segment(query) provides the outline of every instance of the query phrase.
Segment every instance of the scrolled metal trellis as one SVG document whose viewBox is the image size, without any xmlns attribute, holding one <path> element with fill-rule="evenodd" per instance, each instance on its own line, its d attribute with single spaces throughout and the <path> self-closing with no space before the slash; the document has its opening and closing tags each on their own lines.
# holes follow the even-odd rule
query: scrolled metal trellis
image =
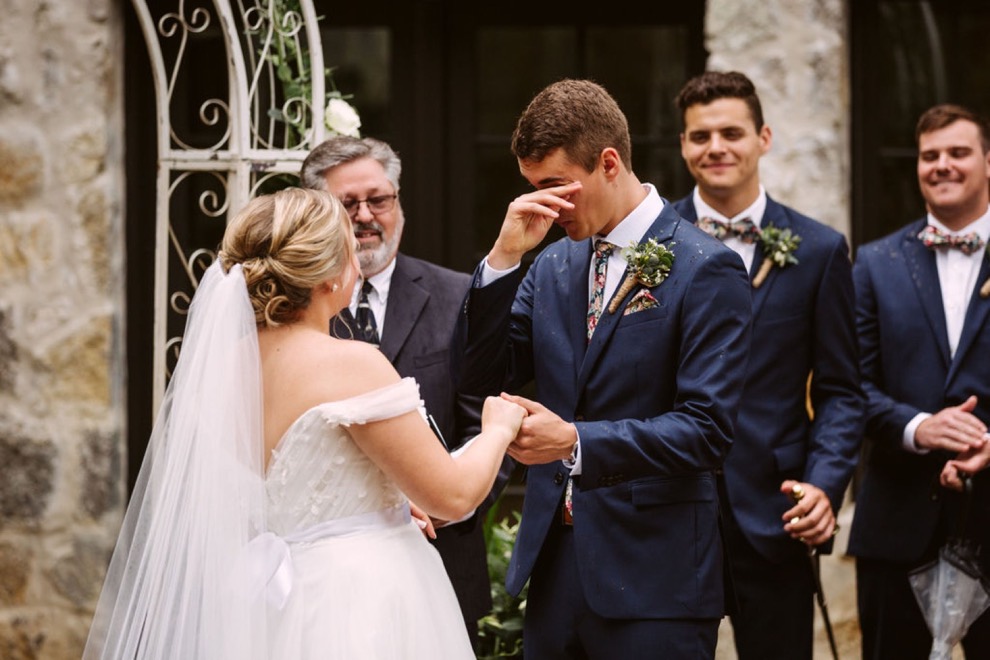
<svg viewBox="0 0 990 660">
<path fill-rule="evenodd" d="M 156 185 L 153 409 L 158 407 L 181 342 L 181 320 L 202 274 L 215 257 L 215 243 L 205 245 L 199 231 L 180 232 L 173 217 L 184 200 L 184 226 L 224 222 L 276 177 L 295 176 L 309 149 L 323 140 L 326 132 L 322 119 L 326 103 L 326 83 L 323 75 L 311 75 L 311 94 L 287 99 L 278 66 L 299 71 L 324 72 L 323 53 L 317 17 L 311 0 L 179 0 L 166 2 L 132 0 L 150 56 L 156 99 L 158 167 Z M 221 67 L 227 86 L 201 101 L 190 117 L 189 86 L 183 83 L 192 76 L 201 76 L 212 67 Z M 193 58 L 193 47 L 222 43 L 222 56 Z M 308 127 L 298 133 L 292 126 Z"/>
</svg>

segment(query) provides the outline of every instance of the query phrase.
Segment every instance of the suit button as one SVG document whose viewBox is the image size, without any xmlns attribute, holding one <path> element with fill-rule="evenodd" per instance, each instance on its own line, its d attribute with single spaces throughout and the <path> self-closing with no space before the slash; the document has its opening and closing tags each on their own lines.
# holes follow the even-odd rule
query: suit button
<svg viewBox="0 0 990 660">
<path fill-rule="evenodd" d="M 559 485 L 563 483 L 564 479 L 563 473 L 557 472 L 554 476 L 553 480 L 555 485 Z"/>
</svg>

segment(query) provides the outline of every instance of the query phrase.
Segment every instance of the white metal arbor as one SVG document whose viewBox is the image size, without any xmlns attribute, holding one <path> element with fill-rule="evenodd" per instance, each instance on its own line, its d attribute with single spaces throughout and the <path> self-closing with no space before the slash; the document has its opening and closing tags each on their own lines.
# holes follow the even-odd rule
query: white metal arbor
<svg viewBox="0 0 990 660">
<path fill-rule="evenodd" d="M 132 0 L 148 50 L 155 87 L 157 126 L 157 164 L 155 230 L 154 359 L 153 409 L 157 410 L 181 343 L 181 329 L 169 337 L 169 317 L 184 317 L 200 276 L 214 259 L 213 245 L 196 244 L 197 232 L 182 236 L 174 223 L 179 208 L 185 224 L 228 220 L 261 188 L 286 173 L 295 176 L 309 149 L 323 140 L 326 131 L 323 119 L 327 98 L 325 77 L 305 72 L 325 72 L 322 47 L 313 0 Z M 215 68 L 215 79 L 225 80 L 226 90 L 215 89 L 204 99 L 189 99 L 187 80 Z M 191 56 L 193 47 L 206 41 L 221 42 L 223 56 L 205 58 Z M 302 92 L 286 83 L 301 74 L 312 86 Z M 183 207 L 177 200 L 191 201 Z"/>
</svg>

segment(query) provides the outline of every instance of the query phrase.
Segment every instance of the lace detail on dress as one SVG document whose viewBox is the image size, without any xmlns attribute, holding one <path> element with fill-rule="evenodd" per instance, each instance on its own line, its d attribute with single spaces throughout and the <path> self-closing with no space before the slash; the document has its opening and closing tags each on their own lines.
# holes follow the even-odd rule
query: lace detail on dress
<svg viewBox="0 0 990 660">
<path fill-rule="evenodd" d="M 349 399 L 321 404 L 303 413 L 286 432 L 273 453 L 266 479 L 268 506 L 268 529 L 277 534 L 286 535 L 317 523 L 395 507 L 406 500 L 405 496 L 358 447 L 346 430 L 346 426 L 392 418 L 415 409 L 425 415 L 417 384 L 413 378 L 404 378 L 398 383 Z"/>
</svg>

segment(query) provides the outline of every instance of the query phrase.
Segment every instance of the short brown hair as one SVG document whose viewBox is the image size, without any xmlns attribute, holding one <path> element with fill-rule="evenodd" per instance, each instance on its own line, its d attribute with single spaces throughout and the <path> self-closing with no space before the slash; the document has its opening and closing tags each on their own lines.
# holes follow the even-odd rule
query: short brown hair
<svg viewBox="0 0 990 660">
<path fill-rule="evenodd" d="M 601 86 L 589 80 L 563 79 L 548 86 L 536 95 L 519 118 L 512 137 L 511 152 L 520 160 L 541 161 L 558 148 L 562 148 L 570 161 L 590 172 L 594 171 L 601 153 L 605 148 L 614 147 L 627 170 L 632 170 L 630 134 L 627 119 L 612 96 Z"/>
<path fill-rule="evenodd" d="M 945 128 L 957 121 L 968 121 L 975 124 L 980 132 L 982 148 L 984 153 L 990 152 L 990 126 L 986 118 L 964 106 L 952 104 L 940 104 L 930 108 L 921 115 L 916 126 L 915 136 L 916 144 L 920 144 L 921 135 Z"/>
<path fill-rule="evenodd" d="M 764 119 L 760 100 L 753 83 L 745 74 L 737 71 L 722 72 L 718 71 L 708 71 L 688 80 L 675 99 L 675 105 L 680 112 L 682 124 L 687 109 L 695 105 L 706 105 L 723 98 L 735 98 L 744 101 L 749 109 L 757 132 L 763 129 Z"/>
</svg>

